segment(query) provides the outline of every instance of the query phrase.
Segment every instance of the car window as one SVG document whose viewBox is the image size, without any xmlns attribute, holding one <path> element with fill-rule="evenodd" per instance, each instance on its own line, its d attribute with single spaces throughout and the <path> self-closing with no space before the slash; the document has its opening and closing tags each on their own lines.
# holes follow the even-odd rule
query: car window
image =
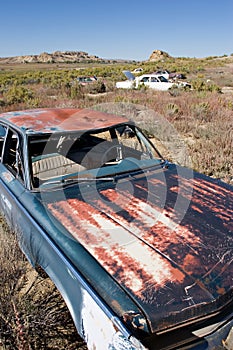
<svg viewBox="0 0 233 350">
<path fill-rule="evenodd" d="M 141 82 L 145 82 L 144 83 L 149 81 L 149 77 L 143 77 L 141 80 Z"/>
<path fill-rule="evenodd" d="M 5 136 L 5 141 L 4 146 L 2 152 L 2 162 L 11 172 L 14 176 L 23 181 L 24 177 L 23 165 L 22 154 L 20 148 L 20 142 L 18 134 L 13 131 L 10 129 L 8 129 Z"/>
<path fill-rule="evenodd" d="M 155 77 L 151 77 L 151 82 L 158 82 L 158 79 Z"/>
<path fill-rule="evenodd" d="M 163 76 L 159 76 L 159 80 L 162 82 L 168 82 L 168 80 Z"/>
</svg>

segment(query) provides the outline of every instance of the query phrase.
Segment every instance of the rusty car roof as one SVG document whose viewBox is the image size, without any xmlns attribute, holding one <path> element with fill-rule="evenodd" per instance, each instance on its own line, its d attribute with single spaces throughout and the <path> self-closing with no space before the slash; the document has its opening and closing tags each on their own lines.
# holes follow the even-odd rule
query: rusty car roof
<svg viewBox="0 0 233 350">
<path fill-rule="evenodd" d="M 36 109 L 8 112 L 0 114 L 0 119 L 7 121 L 10 124 L 15 126 L 25 132 L 30 133 L 51 133 L 67 131 L 82 131 L 94 129 L 102 129 L 116 124 L 128 122 L 129 120 L 125 117 L 89 109 L 65 108 L 42 108 L 40 109 Z"/>
</svg>

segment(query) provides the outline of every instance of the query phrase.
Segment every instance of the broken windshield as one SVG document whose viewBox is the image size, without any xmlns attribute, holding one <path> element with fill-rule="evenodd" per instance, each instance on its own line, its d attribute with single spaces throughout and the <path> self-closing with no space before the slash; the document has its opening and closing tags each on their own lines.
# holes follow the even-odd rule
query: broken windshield
<svg viewBox="0 0 233 350">
<path fill-rule="evenodd" d="M 59 178 L 67 179 L 69 176 L 88 179 L 106 176 L 116 175 L 118 173 L 134 171 L 141 168 L 160 164 L 163 159 L 146 136 L 138 128 L 133 125 L 127 124 L 121 124 L 107 129 L 81 132 L 68 132 L 60 134 L 56 133 L 46 137 L 33 136 L 29 139 L 30 161 L 32 185 L 36 189 L 46 182 L 56 183 L 59 182 Z"/>
</svg>

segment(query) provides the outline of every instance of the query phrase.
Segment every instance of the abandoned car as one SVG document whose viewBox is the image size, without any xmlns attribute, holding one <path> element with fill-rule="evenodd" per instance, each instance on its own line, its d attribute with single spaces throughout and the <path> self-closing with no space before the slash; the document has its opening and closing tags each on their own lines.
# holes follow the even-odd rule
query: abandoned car
<svg viewBox="0 0 233 350">
<path fill-rule="evenodd" d="M 89 77 L 83 76 L 79 77 L 75 80 L 82 85 L 84 85 L 92 83 L 97 82 L 97 77 L 93 76 L 87 76 Z"/>
<path fill-rule="evenodd" d="M 167 91 L 173 88 L 178 88 L 191 89 L 191 84 L 187 82 L 182 82 L 178 81 L 176 82 L 168 80 L 164 75 L 160 74 L 145 74 L 138 76 L 135 77 L 130 71 L 123 71 L 124 74 L 127 78 L 127 80 L 121 81 L 116 82 L 116 88 L 125 89 L 137 89 L 143 86 L 144 86 L 151 89 L 163 91 Z"/>
<path fill-rule="evenodd" d="M 17 237 L 21 248 L 34 268 L 42 268 L 55 284 L 66 302 L 78 332 L 85 340 L 89 350 L 184 349 L 211 349 L 232 337 L 233 313 L 233 188 L 228 184 L 166 161 L 155 148 L 143 130 L 125 117 L 88 109 L 36 109 L 0 114 L 0 143 L 1 151 L 0 174 L 0 208 Z"/>
<path fill-rule="evenodd" d="M 158 70 L 157 72 L 156 70 L 154 74 L 161 75 L 163 75 L 167 80 L 184 79 L 186 78 L 184 74 L 180 73 L 171 72 L 167 70 Z"/>
</svg>

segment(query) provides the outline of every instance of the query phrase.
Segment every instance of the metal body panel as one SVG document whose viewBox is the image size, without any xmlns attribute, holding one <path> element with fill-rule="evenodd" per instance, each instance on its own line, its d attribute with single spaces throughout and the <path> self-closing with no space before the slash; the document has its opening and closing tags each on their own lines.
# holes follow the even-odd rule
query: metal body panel
<svg viewBox="0 0 233 350">
<path fill-rule="evenodd" d="M 81 131 L 93 129 L 101 129 L 119 123 L 123 123 L 129 120 L 124 117 L 113 115 L 102 113 L 104 112 L 93 111 L 86 109 L 36 109 L 38 110 L 33 110 L 13 112 L 8 112 L 0 115 L 0 119 L 20 129 L 24 132 L 30 133 L 52 133 L 66 131 Z"/>
<path fill-rule="evenodd" d="M 164 170 L 164 184 L 160 175 L 156 182 L 156 174 L 135 180 L 130 180 L 131 185 L 134 189 L 133 195 L 128 191 L 129 185 L 128 181 L 119 186 L 105 189 L 101 188 L 96 192 L 91 188 L 89 194 L 85 192 L 85 201 L 77 195 L 77 189 L 65 191 L 66 200 L 57 200 L 54 195 L 52 202 L 47 204 L 48 209 L 67 230 L 73 235 L 140 305 L 150 321 L 150 326 L 154 332 L 207 314 L 216 310 L 221 306 L 223 297 L 226 303 L 232 301 L 233 257 L 232 216 L 233 212 L 232 188 L 211 179 L 211 188 L 206 177 L 196 174 L 193 180 L 184 178 L 179 180 L 183 187 L 183 194 L 190 193 L 189 186 L 193 187 L 193 192 L 189 207 L 181 223 L 178 223 L 182 208 L 175 208 L 177 196 L 177 175 L 176 168 Z M 165 185 L 167 194 L 165 203 L 161 203 L 161 189 Z"/>
</svg>

